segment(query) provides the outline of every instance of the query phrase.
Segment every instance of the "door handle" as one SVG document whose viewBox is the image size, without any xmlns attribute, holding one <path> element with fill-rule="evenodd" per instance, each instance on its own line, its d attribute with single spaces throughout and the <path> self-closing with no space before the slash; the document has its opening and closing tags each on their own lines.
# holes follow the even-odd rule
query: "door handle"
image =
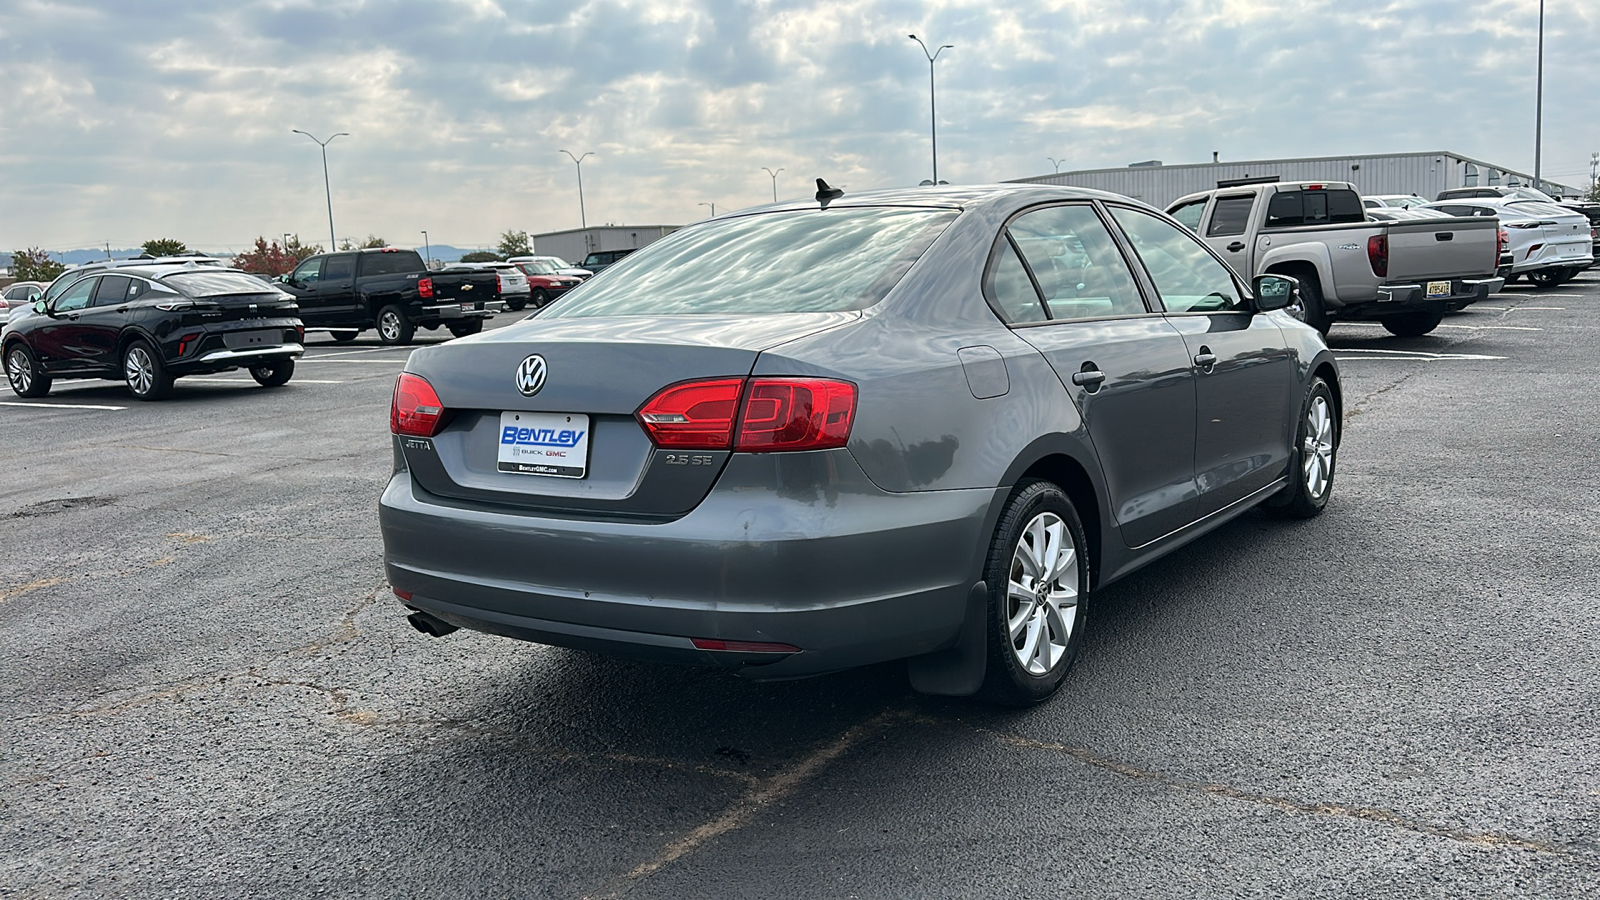
<svg viewBox="0 0 1600 900">
<path fill-rule="evenodd" d="M 1206 371 L 1210 371 L 1215 365 L 1218 359 L 1208 348 L 1203 346 L 1198 354 L 1194 356 L 1193 361 L 1196 366 Z"/>
<path fill-rule="evenodd" d="M 1235 241 L 1227 245 L 1227 249 L 1232 252 L 1238 252 L 1243 250 L 1246 246 L 1243 242 Z"/>
<path fill-rule="evenodd" d="M 1087 368 L 1072 375 L 1071 380 L 1074 385 L 1085 387 L 1092 392 L 1098 389 L 1106 378 L 1106 374 L 1100 370 Z"/>
</svg>

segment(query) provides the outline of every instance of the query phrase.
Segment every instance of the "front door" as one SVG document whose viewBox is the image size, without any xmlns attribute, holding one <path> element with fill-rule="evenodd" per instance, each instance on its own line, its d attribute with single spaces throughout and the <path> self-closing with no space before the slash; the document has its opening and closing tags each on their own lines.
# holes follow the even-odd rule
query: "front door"
<svg viewBox="0 0 1600 900">
<path fill-rule="evenodd" d="M 996 304 L 1019 335 L 1043 354 L 1078 407 L 1104 473 L 1113 516 L 1125 544 L 1137 548 L 1186 525 L 1195 518 L 1194 451 L 1194 382 L 1184 341 L 1164 316 L 1152 312 L 1107 226 L 1091 203 L 1071 203 L 1026 212 L 1011 221 L 997 246 L 989 286 Z"/>
<path fill-rule="evenodd" d="M 1196 428 L 1194 454 L 1199 516 L 1211 514 L 1268 486 L 1286 472 L 1297 418 L 1290 404 L 1297 404 L 1295 362 L 1277 325 L 1269 315 L 1255 313 L 1241 281 L 1189 234 L 1148 212 L 1115 205 L 1111 211 L 1144 263 L 1172 326 L 1183 335 L 1195 379 Z"/>
<path fill-rule="evenodd" d="M 84 341 L 88 325 L 83 319 L 100 278 L 88 277 L 74 283 L 52 301 L 48 315 L 30 337 L 30 341 L 42 367 L 49 373 L 68 373 L 82 371 L 91 367 L 96 353 L 93 343 Z"/>
</svg>

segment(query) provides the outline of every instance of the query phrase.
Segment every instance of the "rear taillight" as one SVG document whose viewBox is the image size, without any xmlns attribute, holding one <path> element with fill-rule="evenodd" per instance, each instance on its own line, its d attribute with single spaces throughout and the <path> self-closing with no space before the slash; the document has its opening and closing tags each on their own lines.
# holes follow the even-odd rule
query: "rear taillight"
<svg viewBox="0 0 1600 900">
<path fill-rule="evenodd" d="M 657 447 L 680 449 L 731 450 L 739 452 L 773 452 L 827 449 L 845 446 L 849 439 L 857 395 L 856 386 L 847 382 L 815 378 L 730 378 L 680 383 L 661 390 L 639 409 L 636 416 Z"/>
<path fill-rule="evenodd" d="M 636 412 L 636 416 L 656 446 L 687 449 L 730 450 L 740 394 L 745 381 L 742 377 L 703 381 L 687 382 L 669 386 L 652 397 Z"/>
<path fill-rule="evenodd" d="M 506 289 L 505 277 L 501 273 L 497 272 L 496 274 L 497 282 L 497 290 L 503 293 Z"/>
<path fill-rule="evenodd" d="M 1369 238 L 1367 245 L 1367 252 L 1371 269 L 1376 276 L 1387 277 L 1389 254 L 1389 243 L 1386 235 L 1376 235 Z"/>
<path fill-rule="evenodd" d="M 433 299 L 434 295 L 433 283 L 430 277 L 423 277 L 418 280 L 417 286 L 418 294 L 421 299 Z"/>
<path fill-rule="evenodd" d="M 432 386 L 425 378 L 409 373 L 402 373 L 396 383 L 391 406 L 391 432 L 398 435 L 432 437 L 442 428 L 444 413 L 443 404 Z"/>
<path fill-rule="evenodd" d="M 1497 262 L 1500 255 L 1505 253 L 1509 245 L 1509 235 L 1508 231 L 1502 228 L 1497 231 Z"/>
</svg>

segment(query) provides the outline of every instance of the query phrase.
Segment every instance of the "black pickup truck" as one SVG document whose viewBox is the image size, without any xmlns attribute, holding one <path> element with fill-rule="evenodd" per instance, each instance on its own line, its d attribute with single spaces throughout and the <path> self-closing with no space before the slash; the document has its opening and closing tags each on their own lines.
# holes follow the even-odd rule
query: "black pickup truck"
<svg viewBox="0 0 1600 900">
<path fill-rule="evenodd" d="M 456 267 L 429 272 L 417 252 L 392 247 L 331 253 L 306 258 L 292 273 L 279 277 L 278 286 L 296 298 L 306 329 L 330 331 L 337 341 L 353 340 L 362 329 L 376 328 L 382 344 L 409 344 L 417 327 L 432 330 L 444 325 L 455 337 L 481 332 L 484 321 L 507 307 L 497 296 L 498 284 L 495 271 Z"/>
</svg>

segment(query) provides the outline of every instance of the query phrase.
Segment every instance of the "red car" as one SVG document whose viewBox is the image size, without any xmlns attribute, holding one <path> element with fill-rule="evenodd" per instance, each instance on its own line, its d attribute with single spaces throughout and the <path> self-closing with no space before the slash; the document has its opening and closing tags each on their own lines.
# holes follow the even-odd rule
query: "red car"
<svg viewBox="0 0 1600 900">
<path fill-rule="evenodd" d="M 548 263 L 537 261 L 515 263 L 527 276 L 531 293 L 530 303 L 536 310 L 543 307 L 572 288 L 581 283 L 582 279 L 576 277 L 559 274 L 554 266 Z"/>
</svg>

